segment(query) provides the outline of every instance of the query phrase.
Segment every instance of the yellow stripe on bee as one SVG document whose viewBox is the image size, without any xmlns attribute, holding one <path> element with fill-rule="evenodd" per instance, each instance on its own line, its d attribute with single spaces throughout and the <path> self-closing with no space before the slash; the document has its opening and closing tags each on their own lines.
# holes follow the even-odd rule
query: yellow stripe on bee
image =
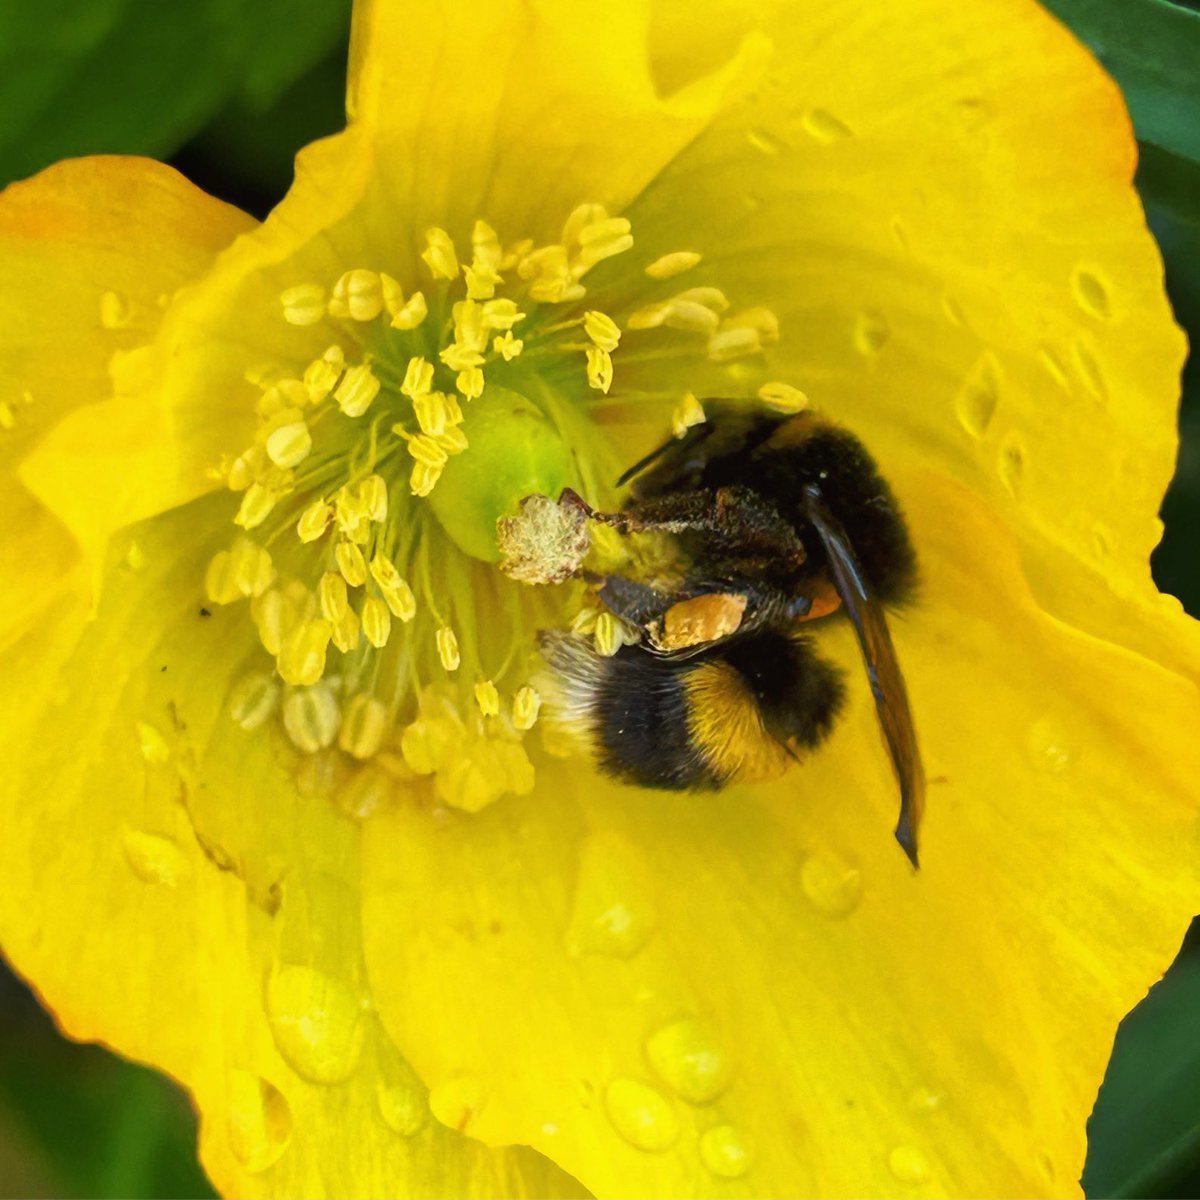
<svg viewBox="0 0 1200 1200">
<path fill-rule="evenodd" d="M 683 677 L 689 733 L 692 743 L 720 782 L 759 782 L 776 778 L 786 770 L 791 760 L 787 752 L 764 728 L 757 703 L 739 672 L 725 661 L 706 662 Z"/>
</svg>

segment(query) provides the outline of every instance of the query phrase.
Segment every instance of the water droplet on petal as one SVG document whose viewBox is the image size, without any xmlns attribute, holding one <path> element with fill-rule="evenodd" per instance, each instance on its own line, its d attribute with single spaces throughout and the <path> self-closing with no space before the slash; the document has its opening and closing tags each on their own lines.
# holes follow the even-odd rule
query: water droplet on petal
<svg viewBox="0 0 1200 1200">
<path fill-rule="evenodd" d="M 226 1130 L 229 1146 L 235 1158 L 249 1171 L 255 1173 L 266 1170 L 279 1160 L 291 1138 L 293 1126 L 292 1114 L 286 1098 L 268 1081 L 245 1071 L 235 1071 L 229 1076 Z"/>
<path fill-rule="evenodd" d="M 177 885 L 187 868 L 186 859 L 175 842 L 162 835 L 126 828 L 122 834 L 122 845 L 126 858 L 136 875 L 145 882 L 173 887 Z"/>
<path fill-rule="evenodd" d="M 424 1125 L 428 1111 L 428 1100 L 424 1090 L 414 1081 L 410 1083 L 386 1083 L 381 1081 L 377 1084 L 376 1097 L 381 1117 L 388 1127 L 403 1137 L 410 1137 L 416 1134 Z"/>
<path fill-rule="evenodd" d="M 268 978 L 266 989 L 266 1011 L 272 1034 L 279 1052 L 298 1074 L 311 1082 L 325 1084 L 341 1083 L 352 1074 L 358 1062 L 363 1040 L 363 1006 L 359 993 L 341 981 L 308 966 L 284 964 L 275 967 Z"/>
<path fill-rule="evenodd" d="M 468 1075 L 455 1075 L 435 1086 L 429 1093 L 429 1107 L 436 1119 L 444 1125 L 459 1132 L 464 1132 L 483 1106 L 485 1099 L 484 1086 L 478 1078 Z"/>
<path fill-rule="evenodd" d="M 909 1184 L 919 1184 L 926 1181 L 930 1174 L 930 1166 L 928 1158 L 919 1148 L 909 1145 L 902 1145 L 893 1149 L 888 1158 L 889 1168 L 895 1178 L 901 1182 Z"/>
<path fill-rule="evenodd" d="M 805 131 L 816 140 L 825 144 L 830 144 L 853 136 L 853 132 L 844 122 L 824 109 L 811 108 L 804 111 L 801 117 L 801 124 Z"/>
<path fill-rule="evenodd" d="M 714 1175 L 729 1179 L 739 1178 L 746 1174 L 752 1164 L 752 1157 L 749 1145 L 739 1130 L 726 1124 L 707 1129 L 699 1139 L 700 1156 L 705 1165 Z"/>
<path fill-rule="evenodd" d="M 1036 767 L 1044 772 L 1059 773 L 1068 767 L 1074 759 L 1074 753 L 1066 736 L 1054 720 L 1048 717 L 1042 717 L 1033 723 L 1027 732 L 1025 740 L 1026 747 Z"/>
<path fill-rule="evenodd" d="M 686 1018 L 659 1029 L 648 1038 L 645 1046 L 648 1059 L 658 1076 L 684 1099 L 696 1105 L 713 1101 L 728 1085 L 730 1072 L 727 1058 L 712 1032 L 695 1019 Z"/>
<path fill-rule="evenodd" d="M 1001 444 L 999 459 L 999 473 L 1001 481 L 1008 492 L 1015 497 L 1019 494 L 1025 471 L 1026 459 L 1023 441 L 1017 433 L 1009 433 Z"/>
<path fill-rule="evenodd" d="M 831 917 L 843 917 L 854 911 L 861 899 L 863 887 L 860 871 L 830 851 L 806 857 L 800 871 L 801 886 L 807 900 L 821 914 Z"/>
<path fill-rule="evenodd" d="M 637 953 L 653 935 L 658 921 L 647 868 L 637 849 L 617 836 L 596 835 L 584 844 L 567 943 L 571 954 L 599 953 L 626 959 Z"/>
<path fill-rule="evenodd" d="M 1078 266 L 1073 273 L 1071 281 L 1072 291 L 1078 305 L 1087 314 L 1097 319 L 1107 320 L 1112 313 L 1108 288 L 1099 275 L 1094 271 Z"/>
<path fill-rule="evenodd" d="M 1081 340 L 1076 340 L 1073 347 L 1073 352 L 1080 375 L 1088 390 L 1098 399 L 1103 400 L 1107 398 L 1107 385 L 1098 361 L 1089 347 Z"/>
<path fill-rule="evenodd" d="M 605 1097 L 606 1111 L 616 1131 L 630 1144 L 642 1150 L 661 1151 L 670 1147 L 676 1140 L 679 1130 L 677 1119 L 670 1103 L 660 1092 L 646 1084 L 630 1079 L 617 1079 L 608 1085 Z"/>
<path fill-rule="evenodd" d="M 955 410 L 961 425 L 973 437 L 982 438 L 986 433 L 996 412 L 1000 395 L 1000 366 L 992 352 L 985 352 L 974 364 L 960 388 L 955 399 Z"/>
<path fill-rule="evenodd" d="M 854 343 L 858 352 L 866 357 L 872 357 L 878 354 L 890 338 L 891 330 L 886 318 L 878 311 L 866 311 L 859 314 L 855 322 Z"/>
</svg>

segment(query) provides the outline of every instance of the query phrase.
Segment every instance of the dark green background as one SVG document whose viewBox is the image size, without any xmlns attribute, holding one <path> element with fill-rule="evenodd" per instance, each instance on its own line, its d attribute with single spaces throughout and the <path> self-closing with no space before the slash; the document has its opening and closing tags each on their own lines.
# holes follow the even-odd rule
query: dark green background
<svg viewBox="0 0 1200 1200">
<path fill-rule="evenodd" d="M 146 153 L 169 160 L 204 188 L 262 217 L 287 190 L 296 149 L 342 126 L 348 0 L 0 0 L 0 185 L 65 156 L 100 152 Z M 0 1196 L 118 1197 L 212 1195 L 195 1159 L 195 1120 L 184 1097 L 162 1077 L 94 1047 L 68 1044 L 22 985 L 0 967 Z M 1168 291 L 1193 344 L 1200 338 L 1200 17 L 1195 6 L 1160 0 L 1048 0 L 1048 5 L 1089 44 L 1122 85 L 1142 148 L 1137 183 L 1166 262 Z M 1123 1025 L 1090 1127 L 1090 1151 L 1084 1182 L 1089 1196 L 1186 1196 L 1200 1194 L 1200 939 L 1194 928 L 1174 968 Z M 1162 510 L 1167 532 L 1152 561 L 1159 584 L 1200 614 L 1200 558 L 1195 526 L 1200 516 L 1200 367 L 1194 359 L 1185 371 L 1179 470 Z"/>
</svg>

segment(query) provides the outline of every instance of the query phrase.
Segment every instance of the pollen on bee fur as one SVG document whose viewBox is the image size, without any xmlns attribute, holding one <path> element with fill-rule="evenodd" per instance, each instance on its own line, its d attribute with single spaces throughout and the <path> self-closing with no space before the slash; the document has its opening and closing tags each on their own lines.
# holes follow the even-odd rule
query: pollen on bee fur
<svg viewBox="0 0 1200 1200">
<path fill-rule="evenodd" d="M 210 605 L 246 605 L 260 644 L 229 704 L 230 719 L 249 736 L 277 721 L 300 755 L 338 754 L 349 763 L 401 761 L 405 781 L 428 780 L 441 801 L 473 812 L 498 796 L 532 787 L 532 767 L 520 740 L 537 721 L 542 697 L 526 678 L 538 630 L 566 626 L 579 606 L 578 589 L 518 589 L 512 584 L 562 584 L 623 556 L 622 539 L 609 527 L 592 526 L 576 492 L 594 502 L 615 476 L 621 447 L 600 452 L 613 416 L 687 429 L 705 419 L 686 372 L 769 343 L 778 332 L 764 309 L 737 309 L 707 276 L 682 290 L 676 277 L 709 268 L 699 252 L 658 247 L 641 257 L 629 218 L 583 202 L 567 214 L 557 241 L 512 240 L 483 218 L 461 229 L 432 225 L 419 236 L 414 267 L 402 272 L 389 260 L 346 262 L 315 279 L 302 273 L 284 283 L 274 309 L 282 346 L 295 345 L 294 355 L 246 364 L 244 403 L 255 430 L 250 443 L 231 447 L 212 472 L 233 492 L 230 539 L 210 551 L 202 586 Z M 511 473 L 512 439 L 499 451 L 482 415 L 498 392 L 516 393 L 545 424 L 569 473 L 547 475 L 543 491 L 564 490 L 565 499 L 517 493 L 500 508 L 478 505 L 478 496 Z M 672 395 L 629 388 L 621 364 L 662 354 L 673 371 Z M 612 654 L 641 635 L 636 628 L 596 608 L 583 624 L 599 653 Z M 486 512 L 486 528 L 475 544 L 454 535 L 447 521 L 456 510 Z M 135 315 L 107 296 L 100 313 L 106 330 L 136 327 Z M 781 408 L 798 403 L 780 384 L 765 400 Z"/>
</svg>

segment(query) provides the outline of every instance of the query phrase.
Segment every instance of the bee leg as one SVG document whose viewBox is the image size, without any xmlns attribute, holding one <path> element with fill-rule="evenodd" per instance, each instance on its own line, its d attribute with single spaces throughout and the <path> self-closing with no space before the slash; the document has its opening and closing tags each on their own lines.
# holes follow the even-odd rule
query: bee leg
<svg viewBox="0 0 1200 1200">
<path fill-rule="evenodd" d="M 574 489 L 567 488 L 559 495 L 559 503 L 575 506 L 584 512 L 590 519 L 612 527 L 622 534 L 650 532 L 720 531 L 725 511 L 712 491 L 706 490 L 668 495 L 618 512 L 606 512 L 592 508 Z"/>
</svg>

